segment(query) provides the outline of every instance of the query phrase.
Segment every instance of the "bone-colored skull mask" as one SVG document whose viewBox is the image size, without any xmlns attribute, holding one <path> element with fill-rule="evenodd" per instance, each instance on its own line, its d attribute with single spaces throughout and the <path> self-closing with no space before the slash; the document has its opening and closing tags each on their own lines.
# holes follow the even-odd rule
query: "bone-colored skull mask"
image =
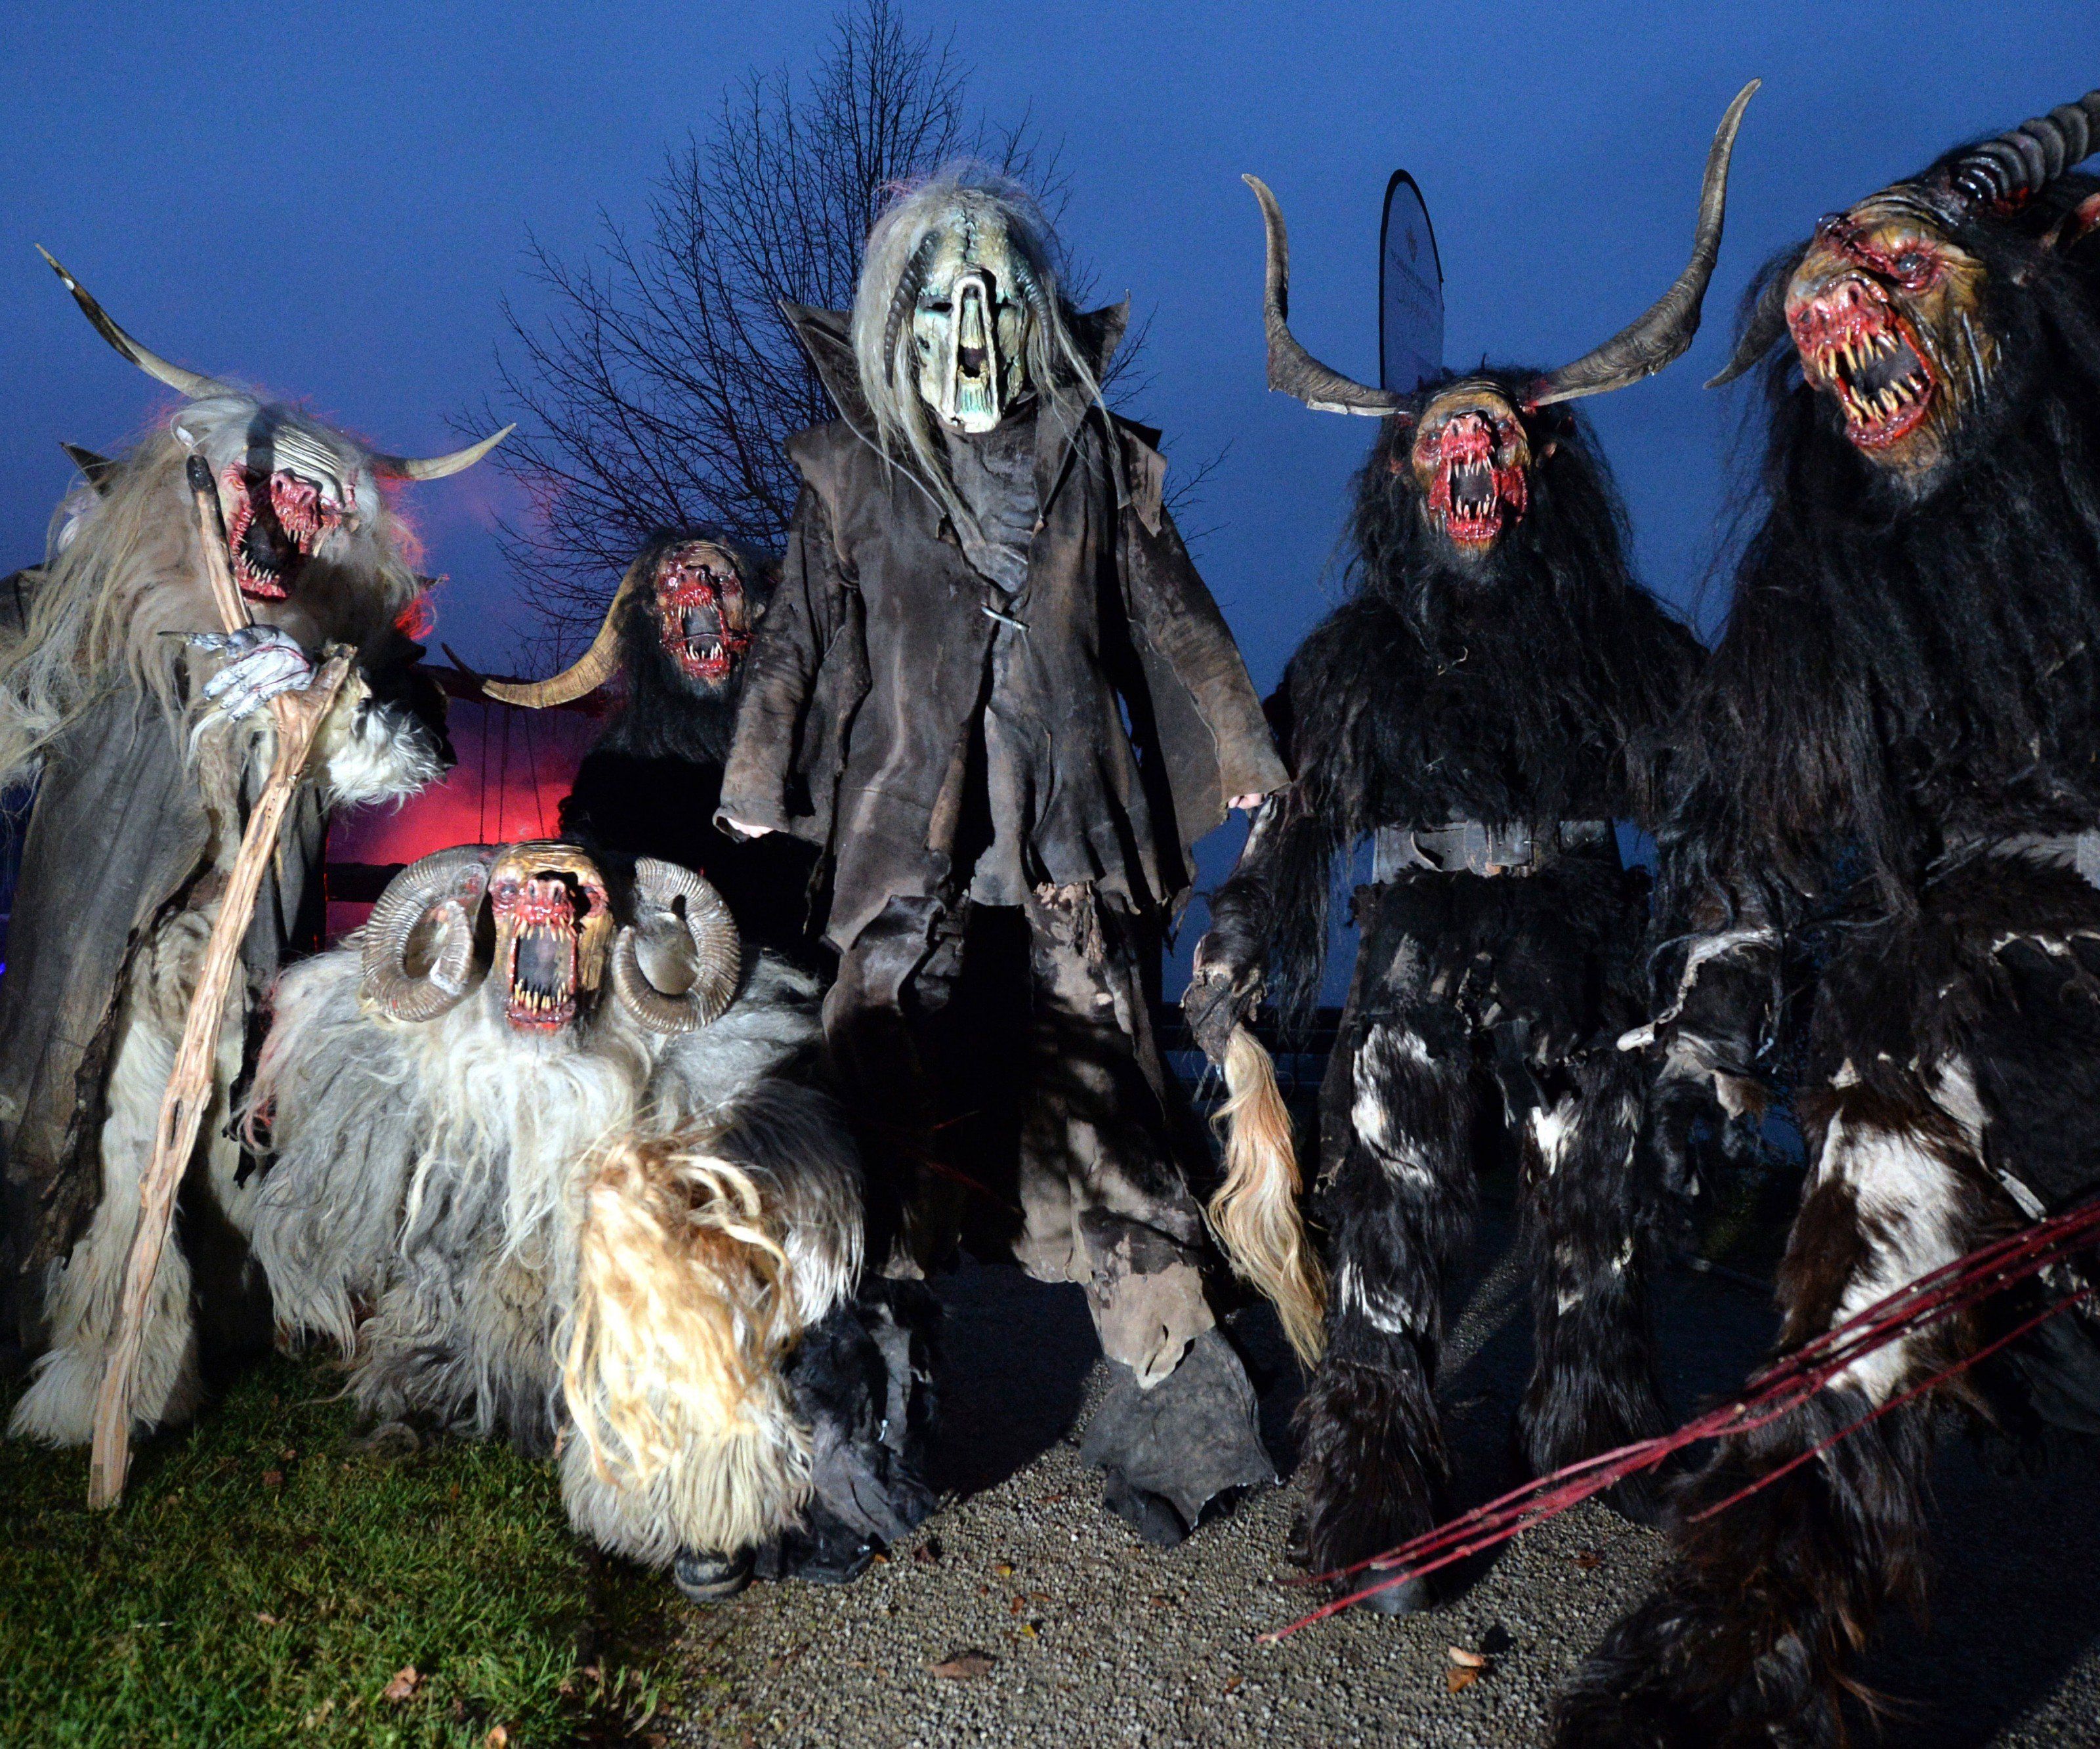
<svg viewBox="0 0 2100 1749">
<path fill-rule="evenodd" d="M 1029 267 L 1011 244 L 999 215 L 969 212 L 930 240 L 911 322 L 918 356 L 918 386 L 922 400 L 949 430 L 970 435 L 990 431 L 1032 386 L 1026 356 L 1031 319 L 1023 286 Z"/>
</svg>

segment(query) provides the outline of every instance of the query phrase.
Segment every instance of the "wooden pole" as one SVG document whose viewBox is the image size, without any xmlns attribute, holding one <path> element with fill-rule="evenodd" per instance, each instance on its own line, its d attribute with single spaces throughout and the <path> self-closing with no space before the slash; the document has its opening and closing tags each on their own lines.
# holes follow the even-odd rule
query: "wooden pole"
<svg viewBox="0 0 2100 1749">
<path fill-rule="evenodd" d="M 329 651 L 308 688 L 269 700 L 276 729 L 276 750 L 267 784 L 247 825 L 214 924 L 157 1121 L 154 1150 L 139 1186 L 139 1218 L 127 1263 L 117 1318 L 96 1401 L 89 1479 L 89 1505 L 99 1508 L 113 1506 L 122 1495 L 130 1460 L 131 1406 L 148 1301 L 170 1230 L 177 1193 L 214 1092 L 213 1073 L 227 999 L 264 874 L 274 857 L 283 818 L 303 771 L 315 735 L 349 674 L 352 653 L 339 647 Z M 188 473 L 210 590 L 225 631 L 238 631 L 251 621 L 233 579 L 217 491 L 207 463 L 193 456 Z"/>
</svg>

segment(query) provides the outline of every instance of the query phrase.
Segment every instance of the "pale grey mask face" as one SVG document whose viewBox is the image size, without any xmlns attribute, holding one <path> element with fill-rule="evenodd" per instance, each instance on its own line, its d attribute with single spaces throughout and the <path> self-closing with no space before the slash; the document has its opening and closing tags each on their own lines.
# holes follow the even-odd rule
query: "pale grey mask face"
<svg viewBox="0 0 2100 1749">
<path fill-rule="evenodd" d="M 920 398 L 948 430 L 975 435 L 992 430 L 1031 387 L 1026 352 L 1031 318 L 1021 294 L 1020 276 L 1026 269 L 1008 247 L 1004 230 L 976 223 L 942 236 L 924 275 L 912 316 Z"/>
</svg>

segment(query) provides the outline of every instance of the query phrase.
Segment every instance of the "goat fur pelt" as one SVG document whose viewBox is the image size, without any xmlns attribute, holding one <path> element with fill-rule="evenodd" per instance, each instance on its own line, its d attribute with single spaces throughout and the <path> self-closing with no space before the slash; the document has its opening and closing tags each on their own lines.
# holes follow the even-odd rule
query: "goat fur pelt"
<svg viewBox="0 0 2100 1749">
<path fill-rule="evenodd" d="M 255 1202 L 254 1239 L 284 1330 L 324 1336 L 349 1357 L 351 1398 L 376 1420 L 419 1421 L 479 1438 L 501 1432 L 534 1455 L 560 1451 L 563 1500 L 577 1529 L 607 1548 L 659 1566 L 684 1548 L 736 1551 L 796 1524 L 811 1492 L 811 1430 L 795 1415 L 781 1364 L 800 1333 L 851 1300 L 862 1258 L 858 1163 L 835 1106 L 806 1079 L 817 1035 L 814 983 L 776 960 L 758 957 L 730 1009 L 703 1030 L 668 1038 L 646 1033 L 611 1004 L 578 1036 L 521 1037 L 486 1004 L 470 1000 L 432 1021 L 408 1024 L 369 1014 L 358 1000 L 361 942 L 356 937 L 285 976 L 249 1107 L 274 1155 Z"/>
</svg>

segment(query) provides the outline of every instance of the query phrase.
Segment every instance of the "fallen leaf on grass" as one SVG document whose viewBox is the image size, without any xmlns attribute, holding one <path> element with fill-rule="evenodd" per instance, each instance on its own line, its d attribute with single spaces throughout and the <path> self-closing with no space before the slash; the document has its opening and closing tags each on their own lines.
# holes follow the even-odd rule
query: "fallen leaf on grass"
<svg viewBox="0 0 2100 1749">
<path fill-rule="evenodd" d="M 275 1468 L 264 1471 L 261 1479 L 265 1486 L 275 1488 L 282 1485 L 284 1477 L 282 1471 Z"/>
<path fill-rule="evenodd" d="M 270 1613 L 258 1611 L 254 1617 L 257 1623 L 262 1625 L 273 1628 L 281 1624 L 280 1618 Z"/>
<path fill-rule="evenodd" d="M 982 1676 L 988 1673 L 996 1662 L 993 1654 L 973 1649 L 956 1652 L 946 1659 L 929 1666 L 932 1675 L 946 1679 L 957 1680 Z"/>
<path fill-rule="evenodd" d="M 483 1739 L 483 1749 L 506 1749 L 510 1741 L 510 1736 L 506 1727 L 499 1724 L 491 1728 Z"/>
<path fill-rule="evenodd" d="M 395 1674 L 379 1697 L 383 1700 L 397 1703 L 405 1702 L 412 1698 L 422 1678 L 414 1666 L 406 1666 Z"/>
</svg>

